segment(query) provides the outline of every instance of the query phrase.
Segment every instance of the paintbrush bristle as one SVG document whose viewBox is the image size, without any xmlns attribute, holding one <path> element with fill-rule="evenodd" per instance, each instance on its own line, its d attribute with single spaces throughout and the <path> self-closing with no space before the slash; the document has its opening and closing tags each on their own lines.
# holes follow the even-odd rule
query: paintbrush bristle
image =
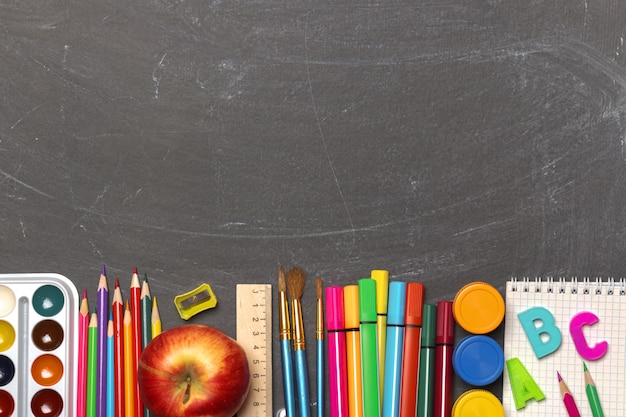
<svg viewBox="0 0 626 417">
<path fill-rule="evenodd" d="M 316 280 L 316 291 L 317 299 L 322 299 L 323 289 L 322 279 L 319 277 L 317 277 Z"/>
<path fill-rule="evenodd" d="M 302 269 L 298 267 L 292 267 L 287 274 L 287 286 L 290 298 L 293 300 L 299 300 L 302 296 L 305 284 L 306 275 Z"/>
<path fill-rule="evenodd" d="M 278 279 L 278 291 L 282 293 L 286 292 L 286 288 L 285 275 L 284 269 L 282 265 L 281 264 L 279 268 Z"/>
</svg>

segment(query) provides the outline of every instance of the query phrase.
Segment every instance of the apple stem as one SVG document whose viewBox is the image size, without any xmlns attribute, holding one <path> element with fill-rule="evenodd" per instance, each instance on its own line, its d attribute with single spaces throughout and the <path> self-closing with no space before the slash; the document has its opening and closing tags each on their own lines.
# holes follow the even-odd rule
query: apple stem
<svg viewBox="0 0 626 417">
<path fill-rule="evenodd" d="M 189 401 L 190 397 L 191 379 L 190 377 L 187 377 L 186 383 L 187 381 L 187 386 L 184 395 L 183 400 L 183 404 L 185 404 Z"/>
</svg>

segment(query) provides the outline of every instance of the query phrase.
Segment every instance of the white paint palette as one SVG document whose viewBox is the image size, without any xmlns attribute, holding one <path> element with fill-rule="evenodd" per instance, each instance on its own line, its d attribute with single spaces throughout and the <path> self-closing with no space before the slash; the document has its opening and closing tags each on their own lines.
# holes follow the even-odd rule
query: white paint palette
<svg viewBox="0 0 626 417">
<path fill-rule="evenodd" d="M 78 295 L 75 285 L 67 278 L 58 274 L 0 274 L 0 417 L 72 417 L 76 415 L 76 390 L 78 343 L 76 339 L 78 324 Z"/>
</svg>

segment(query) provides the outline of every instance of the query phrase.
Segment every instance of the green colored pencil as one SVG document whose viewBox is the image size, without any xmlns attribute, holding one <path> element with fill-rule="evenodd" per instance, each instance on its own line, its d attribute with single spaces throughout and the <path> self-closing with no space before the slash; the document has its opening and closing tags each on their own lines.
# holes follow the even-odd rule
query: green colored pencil
<svg viewBox="0 0 626 417">
<path fill-rule="evenodd" d="M 584 375 L 587 395 L 589 403 L 592 413 L 593 417 L 604 417 L 604 415 L 600 402 L 597 389 L 595 383 L 592 378 L 590 373 L 585 363 L 583 363 L 584 371 Z"/>
<path fill-rule="evenodd" d="M 97 313 L 94 309 L 88 327 L 88 349 L 87 372 L 86 412 L 86 417 L 96 417 L 96 396 L 97 374 L 98 328 Z"/>
</svg>

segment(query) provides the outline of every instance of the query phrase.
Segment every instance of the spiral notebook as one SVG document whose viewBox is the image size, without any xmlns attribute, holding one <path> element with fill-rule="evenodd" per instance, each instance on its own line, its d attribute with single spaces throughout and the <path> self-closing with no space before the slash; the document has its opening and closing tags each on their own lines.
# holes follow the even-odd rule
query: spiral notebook
<svg viewBox="0 0 626 417">
<path fill-rule="evenodd" d="M 528 279 L 512 279 L 506 285 L 506 306 L 504 348 L 505 359 L 518 358 L 546 397 L 542 401 L 528 400 L 524 408 L 516 409 L 507 368 L 503 376 L 503 403 L 506 416 L 532 417 L 563 416 L 567 415 L 560 391 L 557 376 L 557 370 L 569 388 L 582 417 L 593 417 L 586 391 L 583 367 L 585 363 L 596 385 L 604 416 L 626 417 L 626 280 Z M 555 320 L 554 325 L 560 329 L 562 339 L 559 347 L 553 353 L 538 359 L 518 317 L 519 313 L 539 305 L 550 311 Z M 583 333 L 589 347 L 606 340 L 608 346 L 606 353 L 598 360 L 586 360 L 578 354 L 569 330 L 570 319 L 582 311 L 593 312 L 599 319 L 598 323 L 583 326 Z"/>
</svg>

